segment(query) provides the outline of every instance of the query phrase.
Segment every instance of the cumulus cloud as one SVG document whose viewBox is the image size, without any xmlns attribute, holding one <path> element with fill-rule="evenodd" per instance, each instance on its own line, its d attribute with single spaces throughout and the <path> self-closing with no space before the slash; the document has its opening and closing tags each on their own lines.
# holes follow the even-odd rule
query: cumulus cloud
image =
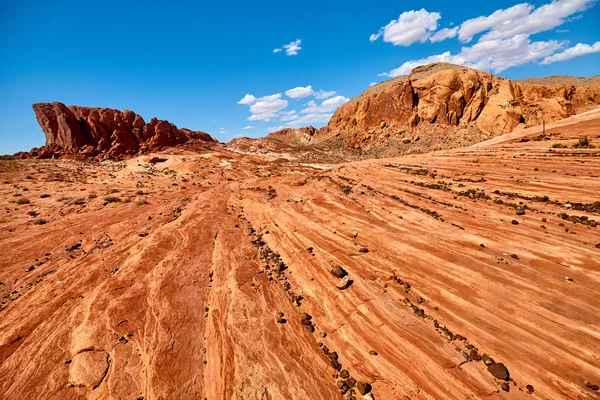
<svg viewBox="0 0 600 400">
<path fill-rule="evenodd" d="M 336 91 L 328 91 L 320 90 L 314 94 L 314 97 L 317 99 L 325 99 L 330 97 L 336 94 Z"/>
<path fill-rule="evenodd" d="M 459 27 L 456 27 L 452 28 L 444 28 L 438 31 L 429 38 L 430 42 L 435 43 L 435 42 L 439 42 L 447 39 L 455 37 L 457 34 Z"/>
<path fill-rule="evenodd" d="M 591 45 L 579 43 L 572 47 L 568 48 L 563 51 L 544 58 L 541 64 L 548 64 L 556 62 L 565 61 L 576 57 L 594 53 L 600 52 L 600 40 Z"/>
<path fill-rule="evenodd" d="M 436 12 L 429 12 L 423 9 L 417 11 L 413 10 L 401 13 L 397 20 L 393 20 L 385 26 L 381 27 L 377 33 L 370 36 L 371 43 L 383 35 L 383 41 L 391 43 L 395 45 L 406 46 L 416 42 L 425 42 L 438 27 L 438 21 L 441 17 L 441 14 Z"/>
<path fill-rule="evenodd" d="M 377 82 L 372 82 L 368 85 L 371 87 L 377 85 Z"/>
<path fill-rule="evenodd" d="M 283 94 L 280 93 L 253 99 L 253 102 L 249 108 L 252 115 L 247 119 L 251 121 L 267 121 L 276 118 L 278 112 L 284 109 L 288 106 L 287 100 L 281 99 L 282 95 Z M 243 105 L 247 103 L 239 103 Z"/>
<path fill-rule="evenodd" d="M 349 99 L 343 96 L 339 95 L 325 100 L 318 106 L 315 101 L 312 100 L 307 103 L 307 108 L 301 110 L 301 113 L 306 114 L 313 114 L 328 113 L 336 110 L 337 108 L 346 103 Z"/>
<path fill-rule="evenodd" d="M 255 103 L 256 103 L 257 99 L 256 97 L 250 94 L 246 94 L 241 100 L 236 103 L 238 104 L 247 105 L 251 105 Z"/>
<path fill-rule="evenodd" d="M 245 130 L 252 129 L 255 127 L 251 125 L 246 125 L 248 126 L 245 126 L 241 129 Z"/>
<path fill-rule="evenodd" d="M 295 110 L 290 110 L 292 111 L 282 112 L 279 115 L 279 120 L 282 121 L 290 121 L 298 119 L 300 117 L 297 115 Z"/>
<path fill-rule="evenodd" d="M 305 115 L 286 124 L 287 127 L 291 127 L 295 128 L 302 127 L 307 125 L 314 124 L 327 123 L 331 117 L 332 113 L 310 113 Z"/>
<path fill-rule="evenodd" d="M 521 65 L 548 57 L 564 46 L 567 42 L 560 42 L 555 40 L 531 42 L 528 35 L 521 34 L 507 39 L 482 41 L 470 47 L 463 47 L 457 55 L 447 52 L 421 59 L 408 61 L 390 72 L 379 74 L 384 76 L 395 77 L 410 74 L 411 70 L 418 66 L 436 62 L 444 62 L 457 64 L 481 70 L 500 72 L 508 68 Z"/>
<path fill-rule="evenodd" d="M 584 11 L 596 2 L 596 0 L 556 0 L 537 8 L 527 3 L 518 4 L 510 8 L 497 10 L 488 16 L 482 16 L 468 20 L 462 23 L 458 32 L 459 39 L 464 42 L 468 42 L 477 34 L 487 32 L 481 37 L 482 41 L 508 38 L 520 34 L 534 34 L 552 29 L 564 23 L 567 18 L 577 13 Z"/>
<path fill-rule="evenodd" d="M 313 90 L 311 85 L 310 85 L 306 87 L 296 87 L 292 89 L 287 90 L 285 93 L 288 97 L 295 99 L 297 99 L 307 97 L 315 94 L 314 90 Z"/>
<path fill-rule="evenodd" d="M 523 3 L 504 9 L 500 9 L 487 16 L 482 16 L 464 21 L 459 27 L 445 28 L 433 33 L 438 27 L 430 28 L 437 24 L 438 18 L 434 20 L 428 13 L 429 25 L 423 25 L 421 40 L 415 33 L 409 40 L 400 34 L 400 39 L 388 40 L 395 44 L 409 44 L 415 41 L 423 41 L 428 38 L 432 43 L 455 37 L 464 43 L 469 42 L 476 36 L 481 34 L 476 44 L 464 47 L 457 53 L 446 52 L 415 60 L 407 61 L 399 67 L 378 75 L 393 77 L 407 75 L 417 66 L 435 62 L 447 62 L 498 73 L 509 68 L 532 62 L 547 64 L 598 51 L 596 45 L 579 44 L 564 51 L 569 42 L 555 40 L 531 41 L 530 36 L 537 33 L 551 30 L 564 23 L 581 17 L 580 13 L 593 6 L 597 0 L 555 0 L 536 8 L 531 4 Z M 415 30 L 401 29 L 400 19 L 381 29 L 374 39 L 383 34 L 385 39 L 385 30 L 390 26 L 402 35 Z"/>
<path fill-rule="evenodd" d="M 298 39 L 288 44 L 283 46 L 288 56 L 292 56 L 297 55 L 301 48 L 300 43 L 301 45 L 301 41 L 302 40 Z"/>
<path fill-rule="evenodd" d="M 301 41 L 302 40 L 298 39 L 294 41 L 293 41 L 288 44 L 282 46 L 282 48 L 276 48 L 272 50 L 274 54 L 282 52 L 284 49 L 288 56 L 293 56 L 297 55 L 300 50 L 302 49 L 300 45 L 301 45 Z"/>
</svg>

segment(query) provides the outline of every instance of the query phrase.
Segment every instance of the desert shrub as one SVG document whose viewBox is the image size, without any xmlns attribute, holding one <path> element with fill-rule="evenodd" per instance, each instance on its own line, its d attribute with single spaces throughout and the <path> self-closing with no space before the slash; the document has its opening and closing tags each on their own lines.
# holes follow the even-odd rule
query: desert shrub
<svg viewBox="0 0 600 400">
<path fill-rule="evenodd" d="M 20 205 L 30 204 L 30 200 L 26 198 L 20 198 L 15 202 Z"/>
<path fill-rule="evenodd" d="M 104 199 L 106 202 L 111 203 L 121 202 L 121 199 L 119 197 L 113 196 L 106 196 Z"/>
<path fill-rule="evenodd" d="M 149 204 L 147 200 L 143 199 L 141 199 L 136 202 L 137 207 L 138 206 L 140 206 L 144 205 Z"/>
<path fill-rule="evenodd" d="M 567 148 L 567 145 L 563 143 L 554 143 L 552 146 L 552 148 Z"/>
<path fill-rule="evenodd" d="M 40 198 L 47 198 L 51 196 L 48 194 L 42 194 L 41 193 Z"/>
<path fill-rule="evenodd" d="M 85 199 L 83 198 L 78 198 L 70 200 L 68 204 L 71 205 L 81 205 L 85 204 Z"/>
<path fill-rule="evenodd" d="M 88 195 L 88 199 L 91 199 L 89 200 L 97 198 L 97 194 L 95 193 L 91 193 Z"/>
<path fill-rule="evenodd" d="M 37 211 L 31 210 L 33 211 L 28 211 L 27 214 L 32 217 L 36 217 L 38 215 Z"/>
<path fill-rule="evenodd" d="M 587 137 L 583 138 L 581 138 L 577 143 L 572 146 L 575 148 L 592 148 L 594 147 L 591 142 L 591 140 Z"/>
<path fill-rule="evenodd" d="M 136 193 L 136 195 L 144 195 L 144 191 L 142 190 L 138 190 Z"/>
<path fill-rule="evenodd" d="M 38 219 L 33 220 L 33 224 L 36 225 L 42 225 L 47 223 L 46 219 L 40 218 Z"/>
<path fill-rule="evenodd" d="M 112 189 L 108 192 L 112 194 L 115 193 L 119 192 L 119 190 L 117 189 Z"/>
</svg>

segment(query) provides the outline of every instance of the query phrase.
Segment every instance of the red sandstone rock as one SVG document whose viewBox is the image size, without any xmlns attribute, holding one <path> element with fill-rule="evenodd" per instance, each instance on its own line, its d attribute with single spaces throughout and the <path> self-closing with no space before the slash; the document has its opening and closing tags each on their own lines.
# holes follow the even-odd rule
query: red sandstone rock
<svg viewBox="0 0 600 400">
<path fill-rule="evenodd" d="M 63 103 L 56 102 L 52 103 L 35 103 L 33 107 L 37 120 L 46 136 L 46 145 L 40 149 L 34 149 L 27 155 L 31 157 L 44 158 L 50 158 L 66 154 L 72 154 L 85 157 L 106 156 L 110 158 L 120 158 L 126 155 L 133 155 L 140 152 L 151 151 L 162 147 L 179 145 L 192 140 L 198 140 L 208 142 L 215 142 L 207 133 L 177 127 L 170 122 L 153 118 L 147 125 L 141 116 L 130 110 L 121 111 L 107 108 L 95 108 L 76 106 L 66 107 Z"/>
</svg>

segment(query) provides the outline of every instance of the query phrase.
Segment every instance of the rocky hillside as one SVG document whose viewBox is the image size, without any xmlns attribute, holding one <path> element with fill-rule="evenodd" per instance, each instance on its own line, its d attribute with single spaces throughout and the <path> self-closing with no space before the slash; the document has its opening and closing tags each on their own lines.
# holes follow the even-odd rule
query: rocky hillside
<svg viewBox="0 0 600 400">
<path fill-rule="evenodd" d="M 332 117 L 328 125 L 328 130 L 344 140 L 353 148 L 362 148 L 371 144 L 385 142 L 393 136 L 400 136 L 406 144 L 425 137 L 434 144 L 456 134 L 458 129 L 470 129 L 482 139 L 507 133 L 519 127 L 526 127 L 540 124 L 543 120 L 547 122 L 562 119 L 600 104 L 600 84 L 592 80 L 586 81 L 584 85 L 571 84 L 564 76 L 561 83 L 542 84 L 525 82 L 515 82 L 495 76 L 489 73 L 453 65 L 437 63 L 416 68 L 409 77 L 401 77 L 376 85 L 339 108 Z M 574 78 L 573 83 L 582 82 Z"/>
<path fill-rule="evenodd" d="M 46 136 L 46 144 L 42 148 L 34 149 L 24 156 L 43 158 L 49 158 L 65 155 L 104 158 L 121 158 L 127 155 L 133 155 L 156 150 L 162 147 L 179 145 L 192 140 L 197 140 L 207 142 L 214 142 L 211 136 L 206 133 L 177 127 L 168 121 L 152 118 L 147 124 L 140 115 L 129 110 L 121 111 L 108 108 L 95 108 L 75 106 L 66 106 L 58 101 L 51 103 L 35 103 L 33 107 L 37 120 Z"/>
<path fill-rule="evenodd" d="M 385 157 L 411 152 L 424 152 L 434 149 L 454 148 L 474 144 L 514 130 L 559 120 L 600 106 L 600 77 L 584 78 L 560 76 L 513 81 L 495 76 L 489 73 L 446 63 L 435 63 L 415 68 L 410 74 L 386 81 L 369 88 L 342 106 L 334 113 L 327 126 L 317 130 L 312 127 L 296 129 L 287 129 L 270 134 L 265 139 L 280 141 L 289 145 L 318 144 L 321 148 L 353 149 L 360 150 L 360 158 Z"/>
</svg>

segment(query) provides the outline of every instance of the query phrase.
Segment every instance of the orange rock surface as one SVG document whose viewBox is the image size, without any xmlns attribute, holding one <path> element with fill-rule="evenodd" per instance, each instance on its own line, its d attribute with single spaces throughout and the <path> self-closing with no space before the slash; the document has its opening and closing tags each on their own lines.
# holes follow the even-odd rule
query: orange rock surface
<svg viewBox="0 0 600 400">
<path fill-rule="evenodd" d="M 0 160 L 0 248 L 0 391 L 2 399 L 168 399 L 343 399 L 340 388 L 354 384 L 354 396 L 372 389 L 365 399 L 598 398 L 592 386 L 600 384 L 600 227 L 600 121 L 600 112 L 591 112 L 548 125 L 544 136 L 538 127 L 516 132 L 467 148 L 394 158 L 329 165 L 269 161 L 278 155 L 258 155 L 218 148 L 204 153 L 166 151 L 119 162 L 87 163 L 65 160 Z M 338 264 L 348 273 L 348 283 L 340 286 L 340 278 L 330 272 Z M 507 368 L 510 381 L 504 381 L 501 364 Z M 587 136 L 597 148 L 583 147 Z"/>
</svg>

